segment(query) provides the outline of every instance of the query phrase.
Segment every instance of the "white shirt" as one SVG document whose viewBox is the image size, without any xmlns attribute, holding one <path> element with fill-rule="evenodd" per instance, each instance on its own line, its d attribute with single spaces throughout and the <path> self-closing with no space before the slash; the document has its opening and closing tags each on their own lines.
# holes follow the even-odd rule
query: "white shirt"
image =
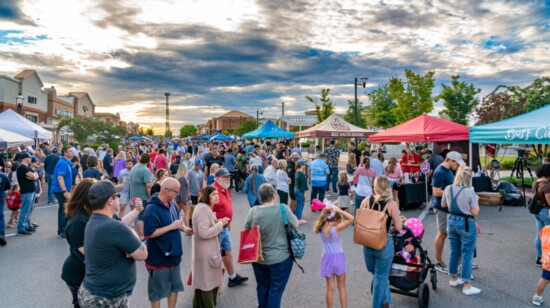
<svg viewBox="0 0 550 308">
<path fill-rule="evenodd" d="M 375 172 L 377 177 L 380 176 L 384 175 L 384 167 L 381 161 L 375 158 L 370 158 L 370 166 Z"/>
<path fill-rule="evenodd" d="M 277 189 L 287 193 L 289 192 L 289 184 L 288 180 L 289 178 L 286 172 L 282 170 L 277 170 L 276 175 L 276 181 Z"/>
<path fill-rule="evenodd" d="M 277 183 L 276 175 L 277 169 L 276 169 L 271 165 L 264 170 L 264 177 L 269 184 L 271 184 L 276 187 Z"/>
</svg>

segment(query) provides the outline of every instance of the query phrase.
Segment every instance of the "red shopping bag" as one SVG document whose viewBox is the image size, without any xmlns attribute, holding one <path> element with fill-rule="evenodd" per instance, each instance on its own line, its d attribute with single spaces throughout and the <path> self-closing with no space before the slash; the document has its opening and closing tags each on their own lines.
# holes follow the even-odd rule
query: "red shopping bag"
<svg viewBox="0 0 550 308">
<path fill-rule="evenodd" d="M 259 226 L 254 226 L 250 229 L 241 231 L 240 236 L 240 246 L 239 250 L 238 263 L 243 264 L 251 263 L 255 263 L 259 261 L 263 261 L 263 258 L 261 244 L 260 231 Z"/>
</svg>

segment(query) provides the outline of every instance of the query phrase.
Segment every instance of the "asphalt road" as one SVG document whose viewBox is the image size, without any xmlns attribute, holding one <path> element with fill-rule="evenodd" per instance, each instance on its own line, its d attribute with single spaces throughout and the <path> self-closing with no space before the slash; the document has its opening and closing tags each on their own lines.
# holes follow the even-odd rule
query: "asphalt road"
<svg viewBox="0 0 550 308">
<path fill-rule="evenodd" d="M 505 207 L 501 213 L 494 207 L 482 207 L 479 219 L 482 231 L 478 241 L 478 259 L 479 269 L 474 271 L 475 279 L 472 284 L 483 291 L 480 295 L 469 297 L 462 295 L 461 290 L 449 287 L 447 275 L 438 274 L 439 283 L 437 291 L 430 290 L 430 307 L 493 307 L 506 308 L 529 307 L 536 283 L 540 275 L 540 268 L 534 266 L 535 254 L 533 243 L 535 224 L 532 215 L 524 208 Z M 57 207 L 41 206 L 34 211 L 34 221 L 40 225 L 38 232 L 30 236 L 7 236 L 8 245 L 0 248 L 0 307 L 72 307 L 70 292 L 60 277 L 62 265 L 69 252 L 67 241 L 56 237 Z M 295 266 L 283 298 L 282 307 L 324 307 L 325 280 L 318 276 L 322 247 L 320 239 L 312 230 L 312 224 L 319 215 L 306 209 L 303 217 L 310 222 L 300 228 L 307 234 L 307 248 L 305 258 L 299 262 L 305 269 L 305 275 Z M 352 229 L 348 228 L 342 234 L 344 249 L 346 253 L 348 273 L 347 282 L 348 307 L 371 307 L 370 287 L 372 276 L 367 272 L 360 247 L 352 242 Z M 250 281 L 245 285 L 229 289 L 225 286 L 221 292 L 218 307 L 253 307 L 257 305 L 252 267 L 248 265 L 237 265 L 237 270 L 241 275 L 250 277 Z M 231 233 L 234 245 L 238 245 L 239 233 L 249 208 L 244 194 L 234 194 L 234 216 Z M 130 300 L 130 307 L 148 307 L 147 290 L 147 277 L 143 262 L 139 262 L 136 287 Z M 423 245 L 433 260 L 433 240 L 436 228 L 434 215 L 427 215 L 424 221 L 426 232 Z M 184 237 L 184 253 L 182 265 L 182 276 L 186 281 L 190 268 L 191 238 Z M 392 293 L 395 307 L 418 307 L 417 299 Z M 192 307 L 192 289 L 186 286 L 186 290 L 179 295 L 178 307 Z M 408 217 L 420 216 L 421 209 L 403 212 Z M 446 242 L 444 260 L 448 263 L 449 246 Z M 335 295 L 335 307 L 339 307 L 338 295 Z M 8 233 L 15 232 L 11 228 Z"/>
</svg>

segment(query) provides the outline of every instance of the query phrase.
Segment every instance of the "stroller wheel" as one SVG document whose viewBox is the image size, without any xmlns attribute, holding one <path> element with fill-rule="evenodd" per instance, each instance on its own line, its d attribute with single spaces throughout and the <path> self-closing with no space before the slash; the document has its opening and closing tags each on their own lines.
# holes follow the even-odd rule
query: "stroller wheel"
<svg viewBox="0 0 550 308">
<path fill-rule="evenodd" d="M 429 288 L 427 284 L 426 283 L 422 283 L 419 285 L 418 292 L 418 297 L 419 307 L 421 308 L 425 308 L 429 307 Z"/>
<path fill-rule="evenodd" d="M 435 269 L 431 269 L 430 272 L 430 278 L 432 286 L 432 288 L 434 291 L 437 290 L 437 273 Z"/>
</svg>

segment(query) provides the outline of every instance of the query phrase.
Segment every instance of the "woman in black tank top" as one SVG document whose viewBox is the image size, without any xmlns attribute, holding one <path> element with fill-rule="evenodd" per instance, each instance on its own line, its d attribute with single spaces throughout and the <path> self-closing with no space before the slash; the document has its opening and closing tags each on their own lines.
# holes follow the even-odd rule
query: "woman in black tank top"
<svg viewBox="0 0 550 308">
<path fill-rule="evenodd" d="M 394 253 L 394 247 L 392 235 L 388 233 L 387 243 L 382 249 L 378 250 L 363 246 L 363 252 L 368 271 L 373 275 L 373 290 L 372 307 L 377 308 L 383 307 L 386 302 L 392 307 L 392 302 L 390 294 L 389 282 L 389 276 Z M 387 231 L 393 221 L 395 229 L 399 232 L 402 230 L 402 222 L 399 216 L 399 209 L 397 204 L 393 199 L 392 191 L 389 180 L 384 176 L 378 176 L 374 182 L 374 195 L 369 198 L 365 198 L 361 205 L 362 208 L 368 206 L 373 202 L 373 209 L 381 211 L 388 205 L 386 211 L 386 215 L 388 215 L 387 224 Z"/>
</svg>

